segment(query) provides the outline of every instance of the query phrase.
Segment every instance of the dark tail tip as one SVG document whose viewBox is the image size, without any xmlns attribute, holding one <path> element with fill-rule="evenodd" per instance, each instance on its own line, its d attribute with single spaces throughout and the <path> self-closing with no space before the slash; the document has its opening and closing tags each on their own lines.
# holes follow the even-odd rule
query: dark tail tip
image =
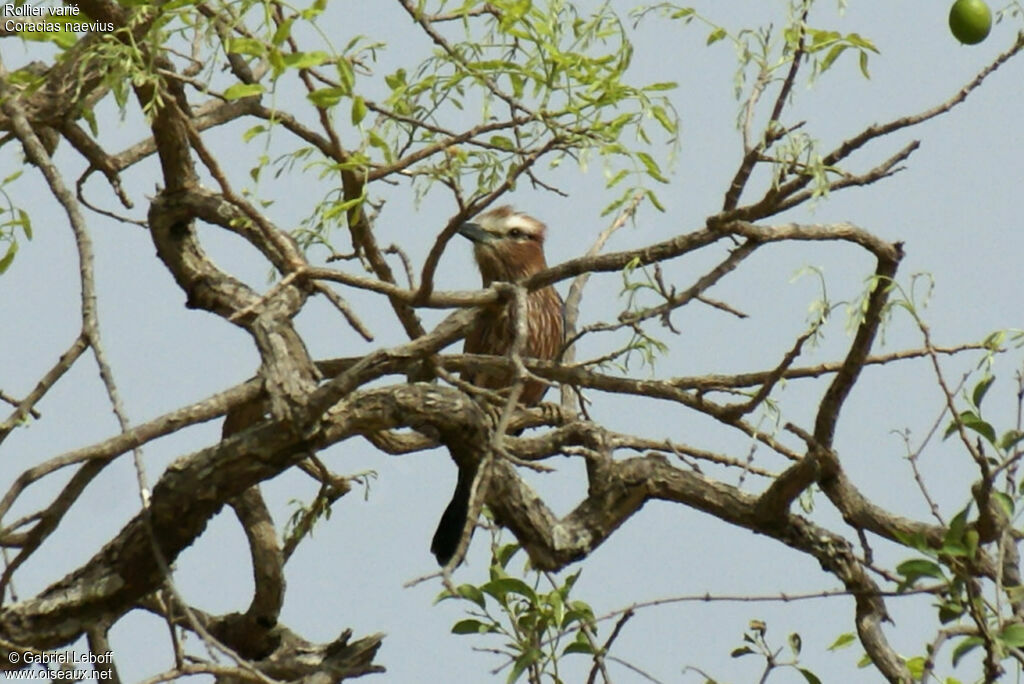
<svg viewBox="0 0 1024 684">
<path fill-rule="evenodd" d="M 460 471 L 455 491 L 451 500 L 441 518 L 432 540 L 431 550 L 440 566 L 446 566 L 457 550 L 468 515 L 470 492 L 473 478 Z"/>
</svg>

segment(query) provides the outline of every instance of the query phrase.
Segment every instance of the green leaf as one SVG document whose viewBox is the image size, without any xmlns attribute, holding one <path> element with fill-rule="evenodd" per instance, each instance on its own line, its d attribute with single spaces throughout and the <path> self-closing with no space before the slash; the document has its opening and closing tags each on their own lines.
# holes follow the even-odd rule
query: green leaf
<svg viewBox="0 0 1024 684">
<path fill-rule="evenodd" d="M 754 652 L 749 646 L 744 646 L 733 649 L 730 653 L 730 657 L 736 658 L 742 657 L 746 655 L 753 654 Z"/>
<path fill-rule="evenodd" d="M 38 74 L 29 69 L 23 68 L 10 72 L 7 76 L 9 84 L 29 86 L 33 90 L 45 81 L 45 74 Z"/>
<path fill-rule="evenodd" d="M 583 569 L 580 569 L 575 572 L 568 575 L 559 591 L 563 599 L 567 599 L 571 590 L 577 581 Z"/>
<path fill-rule="evenodd" d="M 980 538 L 980 534 L 976 528 L 972 527 L 965 532 L 964 538 L 965 556 L 968 558 L 974 558 L 977 554 Z"/>
<path fill-rule="evenodd" d="M 945 602 L 939 606 L 938 617 L 941 624 L 947 624 L 961 617 L 965 611 L 965 606 L 959 603 Z"/>
<path fill-rule="evenodd" d="M 979 410 L 984 397 L 996 379 L 993 375 L 983 379 L 974 387 L 972 394 L 972 405 Z"/>
<path fill-rule="evenodd" d="M 482 609 L 486 608 L 486 600 L 480 589 L 474 585 L 470 584 L 462 584 L 456 588 L 456 591 L 460 597 L 471 601 L 478 605 Z"/>
<path fill-rule="evenodd" d="M 523 581 L 517 578 L 511 577 L 496 579 L 481 585 L 480 589 L 503 603 L 508 593 L 512 593 L 524 596 L 529 599 L 532 604 L 536 604 L 537 600 L 536 594 L 532 588 Z"/>
<path fill-rule="evenodd" d="M 440 592 L 434 601 L 435 604 L 448 599 L 462 598 L 473 602 L 481 608 L 486 610 L 486 603 L 485 598 L 481 591 L 476 586 L 469 584 L 463 584 L 456 588 L 455 594 L 446 589 Z"/>
<path fill-rule="evenodd" d="M 1010 450 L 1023 440 L 1024 440 L 1024 431 L 1014 429 L 1006 432 L 999 441 L 999 447 L 1004 450 Z"/>
<path fill-rule="evenodd" d="M 649 176 L 662 183 L 668 183 L 668 181 L 662 174 L 658 165 L 650 155 L 641 151 L 639 151 L 635 154 L 644 166 Z"/>
<path fill-rule="evenodd" d="M 668 133 L 673 134 L 677 133 L 677 125 L 668 115 L 664 108 L 660 106 L 655 106 L 651 108 L 651 114 Z"/>
<path fill-rule="evenodd" d="M 621 169 L 616 173 L 612 176 L 609 179 L 606 183 L 606 188 L 611 188 L 625 178 L 630 172 L 626 169 Z"/>
<path fill-rule="evenodd" d="M 964 538 L 964 533 L 967 527 L 967 521 L 972 507 L 969 503 L 965 508 L 958 512 L 950 522 L 949 528 L 945 534 L 943 541 L 943 546 L 962 543 Z"/>
<path fill-rule="evenodd" d="M 808 684 L 821 684 L 821 680 L 812 672 L 805 668 L 797 668 L 799 672 L 803 675 Z"/>
<path fill-rule="evenodd" d="M 655 208 L 659 211 L 664 213 L 666 210 L 652 189 L 647 189 L 644 193 Z"/>
<path fill-rule="evenodd" d="M 347 89 L 335 87 L 328 87 L 319 89 L 307 94 L 307 98 L 317 107 L 326 109 L 331 107 L 338 103 L 342 97 L 346 96 L 349 92 Z"/>
<path fill-rule="evenodd" d="M 924 554 L 931 556 L 935 555 L 935 551 L 928 542 L 928 539 L 920 532 L 904 532 L 897 529 L 893 531 L 893 536 L 903 545 L 909 547 L 915 551 L 919 551 Z"/>
<path fill-rule="evenodd" d="M 279 23 L 272 37 L 271 41 L 275 46 L 279 46 L 283 44 L 291 34 L 291 29 L 297 17 L 292 16 Z"/>
<path fill-rule="evenodd" d="M 939 579 L 945 578 L 940 565 L 930 560 L 924 559 L 912 559 L 903 562 L 898 565 L 896 569 L 899 574 L 908 577 L 912 576 L 916 577 L 929 576 Z"/>
<path fill-rule="evenodd" d="M 709 34 L 706 41 L 706 45 L 709 46 L 725 38 L 727 34 L 726 30 L 722 27 L 717 28 Z"/>
<path fill-rule="evenodd" d="M 916 680 L 921 678 L 924 674 L 925 658 L 921 656 L 917 656 L 906 660 L 906 665 L 912 677 Z"/>
<path fill-rule="evenodd" d="M 512 140 L 506 136 L 494 135 L 489 140 L 490 144 L 501 149 L 510 151 L 514 150 L 514 144 Z"/>
<path fill-rule="evenodd" d="M 967 411 L 961 414 L 961 419 L 965 428 L 972 430 L 981 435 L 992 444 L 995 445 L 996 441 L 996 436 L 994 428 L 987 422 L 983 420 L 972 412 Z"/>
<path fill-rule="evenodd" d="M 456 623 L 451 629 L 451 633 L 464 635 L 469 634 L 480 634 L 491 633 L 499 631 L 495 625 L 486 623 L 473 619 L 465 619 Z"/>
<path fill-rule="evenodd" d="M 325 52 L 319 51 L 314 51 L 306 53 L 302 52 L 285 55 L 283 59 L 285 65 L 290 68 L 305 69 L 316 67 L 328 61 L 329 57 Z"/>
<path fill-rule="evenodd" d="M 794 655 L 794 656 L 798 656 L 800 653 L 802 645 L 802 640 L 799 634 L 794 632 L 789 635 L 788 639 L 788 643 Z"/>
<path fill-rule="evenodd" d="M 869 58 L 867 53 L 862 51 L 859 56 L 859 67 L 862 74 L 865 78 L 870 80 L 870 73 L 868 68 L 868 64 Z"/>
<path fill-rule="evenodd" d="M 807 28 L 806 32 L 809 40 L 806 46 L 806 51 L 811 53 L 819 51 L 830 45 L 839 41 L 842 35 L 835 31 L 822 30 Z M 799 32 L 794 28 L 790 28 L 787 32 L 787 38 L 790 44 L 795 45 Z"/>
<path fill-rule="evenodd" d="M 277 77 L 285 71 L 286 67 L 283 54 L 278 48 L 271 48 L 268 52 L 266 58 L 272 69 L 275 77 Z"/>
<path fill-rule="evenodd" d="M 248 142 L 252 140 L 256 136 L 266 132 L 267 128 L 263 124 L 258 124 L 245 131 L 242 137 L 244 142 Z"/>
<path fill-rule="evenodd" d="M 365 117 L 367 113 L 367 108 L 365 102 L 361 96 L 356 96 L 353 100 L 351 114 L 351 121 L 354 126 L 358 126 Z"/>
<path fill-rule="evenodd" d="M 997 502 L 1008 517 L 1012 517 L 1014 515 L 1015 507 L 1013 499 L 1008 495 L 1003 492 L 991 492 L 990 496 Z"/>
<path fill-rule="evenodd" d="M 856 641 L 856 637 L 852 632 L 848 632 L 839 635 L 831 645 L 827 647 L 827 650 L 833 651 L 848 647 Z"/>
<path fill-rule="evenodd" d="M 655 83 L 644 86 L 642 90 L 648 92 L 652 92 L 672 90 L 676 89 L 678 86 L 677 82 L 657 82 Z"/>
<path fill-rule="evenodd" d="M 33 235 L 31 225 L 31 220 L 29 215 L 25 210 L 18 208 L 17 210 L 19 218 L 17 222 L 22 228 L 24 234 L 27 240 L 32 240 Z"/>
<path fill-rule="evenodd" d="M 513 96 L 518 99 L 523 96 L 525 83 L 525 78 L 522 74 L 514 73 L 508 74 L 513 90 Z"/>
<path fill-rule="evenodd" d="M 960 425 L 968 419 L 973 420 L 978 420 L 977 415 L 972 411 L 964 411 L 955 419 L 951 420 L 943 435 L 943 440 L 947 439 L 953 434 L 958 432 Z"/>
<path fill-rule="evenodd" d="M 971 636 L 965 638 L 956 646 L 951 655 L 952 667 L 956 667 L 959 661 L 972 650 L 983 643 L 982 637 Z"/>
<path fill-rule="evenodd" d="M 561 589 L 550 592 L 546 597 L 547 609 L 549 610 L 551 619 L 556 626 L 560 627 L 564 624 L 567 614 L 565 603 L 561 593 Z"/>
<path fill-rule="evenodd" d="M 1024 624 L 1018 623 L 1008 625 L 999 633 L 998 638 L 1007 646 L 1015 648 L 1024 646 Z"/>
<path fill-rule="evenodd" d="M 81 112 L 81 116 L 85 119 L 93 136 L 99 136 L 98 122 L 95 115 L 95 111 L 91 108 L 87 108 Z"/>
<path fill-rule="evenodd" d="M 583 601 L 575 600 L 567 603 L 570 609 L 567 613 L 564 621 L 566 626 L 576 621 L 589 623 L 593 623 L 594 617 L 593 610 L 589 604 Z"/>
<path fill-rule="evenodd" d="M 240 37 L 235 37 L 228 40 L 225 46 L 226 52 L 260 57 L 264 56 L 267 51 L 266 46 L 261 42 L 255 39 Z"/>
<path fill-rule="evenodd" d="M 346 94 L 351 93 L 355 82 L 355 74 L 352 66 L 347 59 L 340 59 L 335 62 L 341 86 L 345 91 Z"/>
<path fill-rule="evenodd" d="M 18 242 L 11 242 L 8 247 L 7 251 L 3 258 L 0 258 L 0 275 L 2 275 L 10 266 L 18 249 Z"/>
<path fill-rule="evenodd" d="M 593 647 L 585 637 L 582 640 L 578 638 L 576 641 L 572 642 L 563 650 L 562 654 L 565 655 L 573 653 L 588 655 L 593 655 L 595 651 Z M 578 636 L 582 636 L 582 632 L 578 632 Z"/>
<path fill-rule="evenodd" d="M 982 342 L 982 345 L 987 349 L 991 351 L 998 351 L 1002 346 L 1006 338 L 1006 330 L 1001 330 L 992 333 L 985 338 Z"/>
<path fill-rule="evenodd" d="M 945 577 L 940 566 L 936 563 L 930 560 L 924 559 L 912 559 L 900 563 L 896 568 L 897 572 L 905 578 L 900 586 L 901 590 L 911 587 L 916 581 L 922 577 L 931 577 L 944 580 Z"/>
<path fill-rule="evenodd" d="M 398 69 L 394 74 L 386 75 L 385 78 L 385 82 L 393 91 L 406 84 L 406 73 L 405 69 Z"/>
<path fill-rule="evenodd" d="M 863 37 L 857 33 L 851 33 L 846 36 L 846 40 L 856 47 L 873 52 L 880 55 L 880 52 L 871 40 Z"/>
<path fill-rule="evenodd" d="M 323 12 L 326 6 L 326 0 L 316 0 L 310 7 L 305 9 L 300 12 L 302 18 L 307 21 L 313 20 Z M 358 38 L 351 40 L 346 50 L 350 48 L 358 39 Z"/>
<path fill-rule="evenodd" d="M 818 66 L 819 71 L 823 73 L 829 69 L 837 59 L 849 46 L 841 44 L 837 44 L 832 47 Z"/>
<path fill-rule="evenodd" d="M 518 657 L 515 661 L 512 669 L 506 681 L 509 684 L 518 680 L 526 669 L 531 665 L 539 661 L 541 657 L 541 653 L 536 649 L 529 649 Z"/>
<path fill-rule="evenodd" d="M 329 220 L 348 212 L 361 204 L 365 199 L 365 195 L 353 198 L 333 205 L 323 213 L 324 220 Z"/>
<path fill-rule="evenodd" d="M 515 543 L 510 543 L 498 548 L 495 554 L 495 560 L 502 568 L 506 568 L 509 562 L 516 552 L 521 548 L 519 544 Z"/>
<path fill-rule="evenodd" d="M 225 99 L 230 101 L 264 93 L 265 89 L 261 84 L 257 83 L 248 84 L 244 83 L 236 83 L 225 90 L 223 95 Z"/>
<path fill-rule="evenodd" d="M 972 411 L 965 411 L 955 420 L 950 422 L 942 439 L 946 438 L 957 430 L 959 425 L 963 425 L 966 429 L 975 431 L 995 446 L 995 429 L 990 425 L 981 419 L 982 418 Z"/>
<path fill-rule="evenodd" d="M 387 142 L 373 130 L 368 131 L 368 136 L 371 146 L 381 150 L 387 154 L 390 152 L 390 148 Z"/>
</svg>

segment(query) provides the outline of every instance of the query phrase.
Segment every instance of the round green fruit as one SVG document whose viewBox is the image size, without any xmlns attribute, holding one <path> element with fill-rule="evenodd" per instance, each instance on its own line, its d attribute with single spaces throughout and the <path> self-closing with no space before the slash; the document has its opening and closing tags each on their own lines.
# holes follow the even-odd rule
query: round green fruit
<svg viewBox="0 0 1024 684">
<path fill-rule="evenodd" d="M 949 18 L 949 24 L 951 32 L 961 43 L 973 45 L 982 42 L 990 33 L 992 22 L 992 17 L 988 5 L 982 0 L 957 0 L 951 7 Z"/>
</svg>

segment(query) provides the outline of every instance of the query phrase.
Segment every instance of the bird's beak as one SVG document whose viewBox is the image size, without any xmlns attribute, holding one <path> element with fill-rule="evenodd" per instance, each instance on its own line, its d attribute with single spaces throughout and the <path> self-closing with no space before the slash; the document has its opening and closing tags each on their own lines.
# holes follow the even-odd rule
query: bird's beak
<svg viewBox="0 0 1024 684">
<path fill-rule="evenodd" d="M 475 243 L 481 243 L 489 241 L 494 237 L 482 228 L 479 224 L 471 222 L 465 222 L 458 228 L 458 233 Z"/>
</svg>

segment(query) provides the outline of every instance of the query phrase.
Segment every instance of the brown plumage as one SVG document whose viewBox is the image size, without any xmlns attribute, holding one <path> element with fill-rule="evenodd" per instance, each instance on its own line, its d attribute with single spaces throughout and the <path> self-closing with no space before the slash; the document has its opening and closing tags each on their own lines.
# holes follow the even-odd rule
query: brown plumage
<svg viewBox="0 0 1024 684">
<path fill-rule="evenodd" d="M 544 224 L 506 205 L 481 214 L 472 222 L 464 224 L 458 232 L 474 242 L 474 255 L 485 288 L 496 281 L 519 282 L 546 268 L 543 246 L 546 232 Z M 556 359 L 563 342 L 563 303 L 553 287 L 548 286 L 528 293 L 526 302 L 527 334 L 522 351 L 522 356 L 548 360 Z M 466 336 L 464 347 L 466 353 L 502 356 L 507 354 L 515 339 L 513 302 L 484 313 Z M 441 565 L 446 564 L 456 551 L 466 521 L 471 488 L 475 473 L 462 468 L 459 473 L 455 492 L 441 519 L 431 545 L 431 550 Z M 508 370 L 464 374 L 464 379 L 478 386 L 490 389 L 501 389 L 511 385 L 514 376 Z M 518 401 L 527 406 L 538 403 L 547 389 L 546 384 L 533 380 L 527 380 Z"/>
</svg>

